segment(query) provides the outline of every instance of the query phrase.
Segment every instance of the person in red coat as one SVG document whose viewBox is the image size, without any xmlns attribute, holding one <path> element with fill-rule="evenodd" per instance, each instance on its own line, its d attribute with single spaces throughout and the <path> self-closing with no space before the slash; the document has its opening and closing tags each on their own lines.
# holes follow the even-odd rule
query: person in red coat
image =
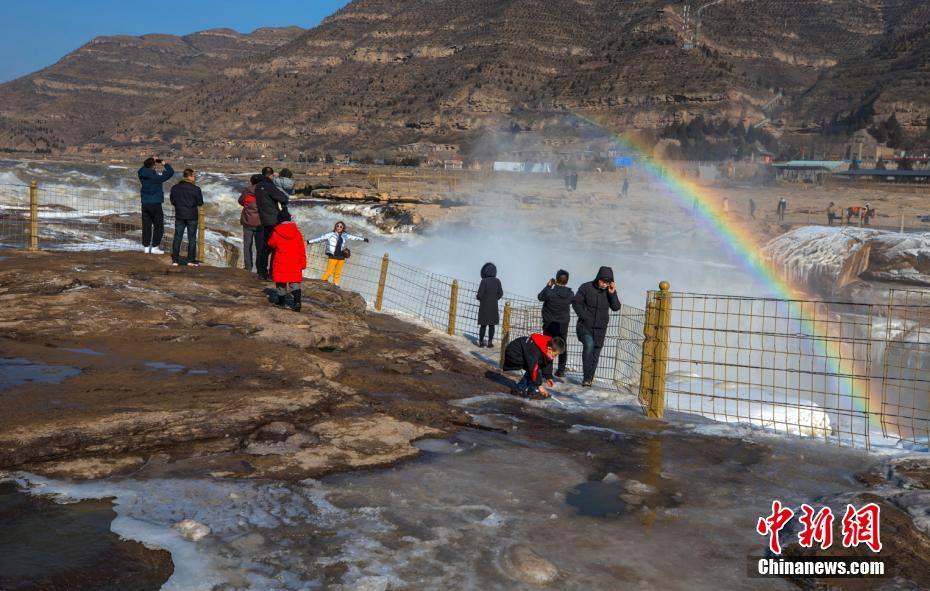
<svg viewBox="0 0 930 591">
<path fill-rule="evenodd" d="M 292 222 L 290 214 L 285 210 L 279 213 L 278 218 L 279 222 L 267 242 L 268 247 L 274 251 L 271 274 L 276 286 L 276 295 L 272 303 L 282 308 L 285 304 L 289 292 L 292 296 L 289 307 L 295 311 L 301 311 L 301 285 L 303 277 L 303 271 L 307 265 L 307 260 L 303 237 L 296 224 Z"/>
</svg>

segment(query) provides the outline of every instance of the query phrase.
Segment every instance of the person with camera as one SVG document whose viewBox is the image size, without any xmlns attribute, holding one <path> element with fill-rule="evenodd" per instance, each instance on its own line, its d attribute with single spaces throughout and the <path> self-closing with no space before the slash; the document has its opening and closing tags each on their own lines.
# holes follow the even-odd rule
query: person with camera
<svg viewBox="0 0 930 591">
<path fill-rule="evenodd" d="M 279 222 L 279 214 L 286 212 L 289 201 L 289 195 L 278 187 L 275 182 L 274 170 L 270 167 L 264 167 L 261 172 L 261 179 L 254 187 L 254 195 L 260 221 L 263 228 L 263 240 L 260 244 L 256 265 L 258 274 L 263 280 L 267 280 L 269 276 L 269 258 L 273 256 L 273 250 L 267 244 L 274 232 L 275 227 Z"/>
<path fill-rule="evenodd" d="M 615 284 L 613 271 L 610 267 L 602 266 L 599 270 L 594 281 L 585 283 L 580 286 L 572 301 L 572 306 L 578 318 L 576 329 L 577 336 L 583 346 L 582 360 L 583 364 L 583 377 L 582 386 L 589 387 L 593 385 L 600 354 L 605 340 L 611 311 L 619 311 L 621 307 Z"/>
<path fill-rule="evenodd" d="M 334 285 L 339 285 L 345 261 L 349 258 L 351 253 L 345 246 L 346 241 L 358 241 L 369 242 L 368 238 L 352 235 L 346 232 L 346 224 L 339 220 L 334 226 L 334 230 L 311 240 L 307 240 L 307 245 L 322 242 L 326 242 L 326 255 L 328 259 L 327 267 L 322 277 L 322 281 L 328 281 L 332 275 Z"/>
<path fill-rule="evenodd" d="M 575 294 L 572 289 L 568 287 L 569 273 L 564 270 L 559 270 L 554 279 L 550 279 L 545 287 L 538 293 L 538 300 L 543 302 L 542 312 L 543 334 L 552 337 L 559 337 L 566 342 L 569 328 L 572 302 Z M 565 376 L 568 355 L 567 347 L 563 347 L 558 357 L 558 368 L 554 375 L 561 378 Z"/>
<path fill-rule="evenodd" d="M 142 241 L 145 252 L 152 254 L 165 254 L 160 247 L 164 233 L 164 215 L 163 211 L 164 195 L 163 184 L 174 176 L 174 169 L 160 158 L 154 156 L 145 160 L 137 175 L 141 185 Z"/>
</svg>

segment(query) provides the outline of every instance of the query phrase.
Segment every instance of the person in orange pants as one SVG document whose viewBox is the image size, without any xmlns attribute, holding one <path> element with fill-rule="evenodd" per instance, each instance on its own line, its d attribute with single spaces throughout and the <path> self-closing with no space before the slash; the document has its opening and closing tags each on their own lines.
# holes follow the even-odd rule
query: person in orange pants
<svg viewBox="0 0 930 591">
<path fill-rule="evenodd" d="M 345 242 L 351 240 L 357 241 L 370 242 L 368 238 L 352 235 L 346 232 L 346 226 L 344 222 L 340 221 L 335 224 L 333 231 L 324 234 L 317 238 L 311 240 L 307 240 L 307 244 L 312 244 L 320 242 L 326 242 L 326 255 L 328 259 L 327 267 L 321 279 L 327 281 L 332 277 L 334 285 L 338 285 L 340 281 L 343 267 L 349 252 L 345 247 Z"/>
</svg>

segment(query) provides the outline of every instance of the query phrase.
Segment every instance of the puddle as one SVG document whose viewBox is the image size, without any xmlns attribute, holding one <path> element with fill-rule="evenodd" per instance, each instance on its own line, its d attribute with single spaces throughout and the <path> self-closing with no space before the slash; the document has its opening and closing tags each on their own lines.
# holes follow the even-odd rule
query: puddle
<svg viewBox="0 0 930 591">
<path fill-rule="evenodd" d="M 172 373 L 179 373 L 183 372 L 187 367 L 179 364 L 163 362 L 146 362 L 145 365 L 147 368 L 156 370 L 165 371 Z"/>
<path fill-rule="evenodd" d="M 324 353 L 335 353 L 344 352 L 343 348 L 336 346 L 324 346 L 319 348 L 319 350 Z"/>
<path fill-rule="evenodd" d="M 619 496 L 624 492 L 619 484 L 594 481 L 588 481 L 580 484 L 566 494 L 566 502 L 577 510 L 579 515 L 599 518 L 618 516 L 626 511 L 627 505 Z"/>
<path fill-rule="evenodd" d="M 179 364 L 167 362 L 146 362 L 145 365 L 148 369 L 178 374 L 191 375 L 208 375 L 210 370 L 204 369 L 195 369 Z"/>
<path fill-rule="evenodd" d="M 415 442 L 413 445 L 422 451 L 439 454 L 445 454 L 456 453 L 462 451 L 462 447 L 443 439 L 423 439 Z"/>
<path fill-rule="evenodd" d="M 2 358 L 0 362 L 0 390 L 7 389 L 26 384 L 36 383 L 47 384 L 57 384 L 68 378 L 80 374 L 80 370 L 76 367 L 52 365 L 36 362 L 21 358 Z"/>
<path fill-rule="evenodd" d="M 138 543 L 124 541 L 110 531 L 110 524 L 116 516 L 110 500 L 91 500 L 68 504 L 60 504 L 20 492 L 14 482 L 0 482 L 0 563 L 0 590 L 13 591 L 40 589 L 107 590 L 129 589 L 158 590 L 169 576 L 171 565 L 166 553 L 146 550 Z M 161 560 L 152 560 L 155 555 Z"/>
<path fill-rule="evenodd" d="M 61 348 L 61 350 L 73 353 L 92 356 L 104 356 L 105 354 L 101 352 L 88 348 Z"/>
</svg>

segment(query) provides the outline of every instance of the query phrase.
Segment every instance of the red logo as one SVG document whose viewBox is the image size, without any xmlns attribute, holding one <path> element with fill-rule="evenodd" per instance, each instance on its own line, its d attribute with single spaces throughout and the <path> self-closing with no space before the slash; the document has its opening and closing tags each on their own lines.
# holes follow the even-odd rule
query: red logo
<svg viewBox="0 0 930 591">
<path fill-rule="evenodd" d="M 842 520 L 843 536 L 842 542 L 844 547 L 855 547 L 864 542 L 873 552 L 880 552 L 882 548 L 880 537 L 880 507 L 874 503 L 869 503 L 857 511 L 852 505 L 848 505 Z"/>
<path fill-rule="evenodd" d="M 870 503 L 857 510 L 852 505 L 848 505 L 841 522 L 842 528 L 842 545 L 847 548 L 853 548 L 865 543 L 873 552 L 880 552 L 882 548 L 880 537 L 880 507 L 874 503 Z M 833 545 L 833 534 L 834 516 L 830 507 L 823 507 L 818 511 L 806 504 L 802 504 L 799 518 L 802 528 L 798 535 L 798 541 L 801 547 L 810 548 L 817 542 L 824 551 Z M 772 511 L 770 515 L 759 518 L 756 528 L 758 534 L 769 537 L 769 548 L 773 554 L 782 554 L 778 536 L 780 532 L 794 517 L 794 511 L 782 505 L 780 501 L 774 500 L 772 504 Z"/>
<path fill-rule="evenodd" d="M 790 508 L 782 507 L 781 501 L 775 500 L 772 503 L 772 513 L 767 517 L 760 517 L 758 521 L 756 529 L 759 535 L 769 535 L 769 547 L 772 552 L 776 554 L 781 554 L 781 548 L 779 543 L 778 534 L 793 517 L 794 513 Z"/>
</svg>

